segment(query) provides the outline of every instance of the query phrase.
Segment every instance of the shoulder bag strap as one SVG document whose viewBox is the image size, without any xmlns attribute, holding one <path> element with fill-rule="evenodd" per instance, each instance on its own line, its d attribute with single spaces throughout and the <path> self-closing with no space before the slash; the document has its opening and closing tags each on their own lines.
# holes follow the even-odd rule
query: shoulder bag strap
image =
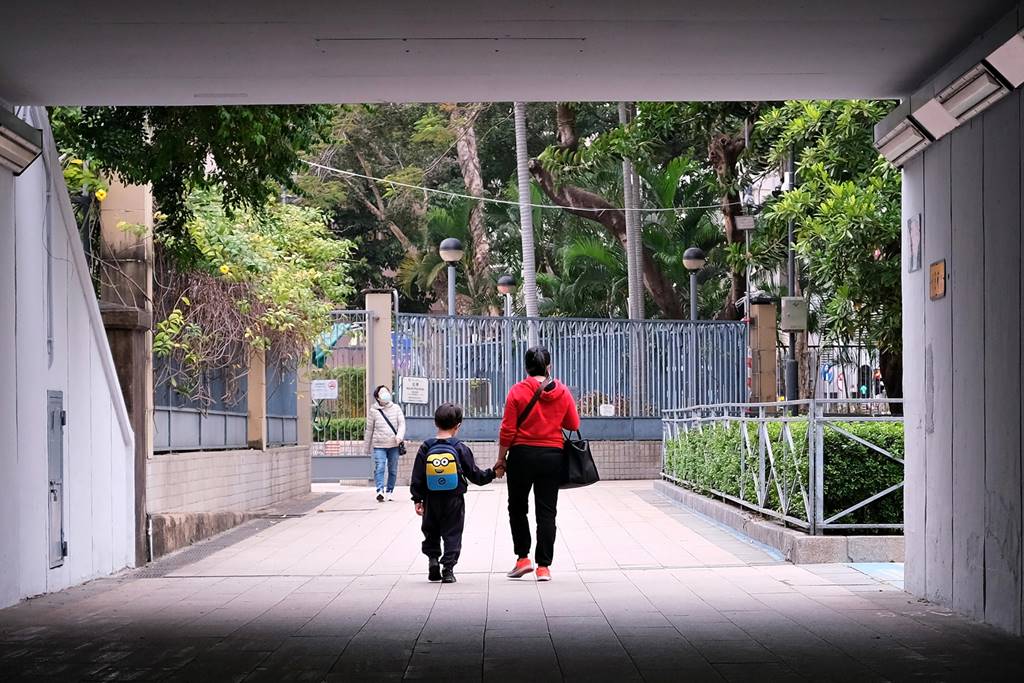
<svg viewBox="0 0 1024 683">
<path fill-rule="evenodd" d="M 533 409 L 538 401 L 545 385 L 547 381 L 540 383 L 532 398 L 518 417 L 517 422 L 517 429 L 520 427 Z"/>
<path fill-rule="evenodd" d="M 376 410 L 378 410 L 385 421 L 394 434 L 397 437 L 397 430 L 388 418 L 381 407 Z"/>
</svg>

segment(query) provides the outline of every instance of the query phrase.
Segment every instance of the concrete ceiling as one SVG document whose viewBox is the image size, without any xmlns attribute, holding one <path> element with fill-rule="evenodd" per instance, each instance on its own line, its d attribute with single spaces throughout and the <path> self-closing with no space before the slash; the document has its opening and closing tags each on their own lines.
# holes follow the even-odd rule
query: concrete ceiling
<svg viewBox="0 0 1024 683">
<path fill-rule="evenodd" d="M 108 0 L 99 4 L 64 0 L 5 0 L 0 14 L 0 98 L 14 104 L 167 104 L 529 100 L 709 100 L 903 96 L 1016 4 L 1005 0 L 648 0 L 386 1 L 148 0 Z"/>
</svg>

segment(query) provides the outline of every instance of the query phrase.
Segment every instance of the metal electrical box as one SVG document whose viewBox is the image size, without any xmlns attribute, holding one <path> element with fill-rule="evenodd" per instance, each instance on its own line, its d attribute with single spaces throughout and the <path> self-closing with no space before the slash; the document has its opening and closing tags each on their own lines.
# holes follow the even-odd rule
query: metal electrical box
<svg viewBox="0 0 1024 683">
<path fill-rule="evenodd" d="M 64 464 L 63 441 L 66 416 L 63 406 L 63 393 L 59 391 L 47 391 L 47 449 L 49 482 L 48 487 L 48 507 L 49 527 L 48 532 L 49 566 L 55 568 L 63 565 L 67 552 L 64 524 L 64 487 L 63 474 Z"/>
<path fill-rule="evenodd" d="M 808 314 L 807 301 L 802 297 L 783 297 L 781 303 L 780 330 L 787 332 L 800 332 L 807 330 L 808 320 Z"/>
</svg>

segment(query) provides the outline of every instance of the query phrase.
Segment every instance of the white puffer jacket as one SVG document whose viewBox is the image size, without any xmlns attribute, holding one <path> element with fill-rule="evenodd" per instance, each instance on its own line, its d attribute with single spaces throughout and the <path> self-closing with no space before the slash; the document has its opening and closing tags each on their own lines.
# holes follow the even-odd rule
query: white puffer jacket
<svg viewBox="0 0 1024 683">
<path fill-rule="evenodd" d="M 398 446 L 405 438 L 406 427 L 405 418 L 402 410 L 396 403 L 392 402 L 384 406 L 375 401 L 369 410 L 367 416 L 365 438 L 365 452 L 371 452 L 373 448 L 393 448 Z M 397 436 L 382 415 L 382 411 L 397 431 Z"/>
</svg>

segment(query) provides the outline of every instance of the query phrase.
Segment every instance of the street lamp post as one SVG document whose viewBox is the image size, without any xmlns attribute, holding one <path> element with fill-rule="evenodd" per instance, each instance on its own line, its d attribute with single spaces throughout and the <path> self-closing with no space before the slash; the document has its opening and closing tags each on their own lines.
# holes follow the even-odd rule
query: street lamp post
<svg viewBox="0 0 1024 683">
<path fill-rule="evenodd" d="M 515 278 L 509 274 L 504 274 L 497 279 L 497 289 L 504 299 L 504 354 L 505 394 L 509 391 L 513 383 L 512 334 L 512 298 L 517 286 Z"/>
<path fill-rule="evenodd" d="M 690 273 L 690 320 L 695 322 L 698 318 L 697 307 L 697 276 L 699 272 L 704 266 L 706 262 L 706 256 L 703 250 L 698 247 L 690 247 L 684 253 L 683 257 L 684 265 Z"/>
<path fill-rule="evenodd" d="M 462 243 L 457 238 L 446 238 L 439 244 L 439 253 L 442 259 L 448 266 L 448 311 L 449 321 L 447 338 L 448 366 L 449 383 L 447 389 L 450 396 L 454 396 L 456 391 L 455 384 L 455 346 L 456 322 L 454 318 L 456 311 L 456 264 L 462 259 L 464 252 Z"/>
<path fill-rule="evenodd" d="M 439 253 L 443 261 L 447 262 L 448 268 L 448 316 L 454 316 L 456 312 L 456 265 L 462 258 L 464 254 L 464 250 L 461 241 L 455 238 L 446 238 L 440 244 L 439 249 Z"/>
<path fill-rule="evenodd" d="M 696 322 L 698 318 L 697 275 L 706 263 L 706 256 L 704 251 L 698 247 L 690 247 L 684 252 L 683 259 L 684 265 L 690 273 L 690 322 Z M 697 330 L 695 324 L 690 331 L 690 390 L 691 394 L 690 405 L 697 405 L 699 394 L 697 376 Z"/>
</svg>

